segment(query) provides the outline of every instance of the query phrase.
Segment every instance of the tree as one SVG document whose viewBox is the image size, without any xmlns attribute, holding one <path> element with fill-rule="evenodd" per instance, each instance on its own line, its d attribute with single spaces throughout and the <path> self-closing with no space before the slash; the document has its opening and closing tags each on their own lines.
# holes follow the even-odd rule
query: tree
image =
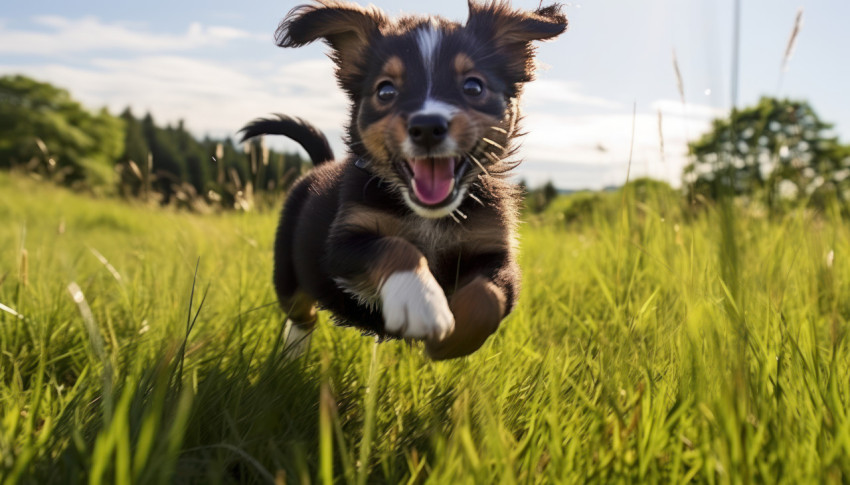
<svg viewBox="0 0 850 485">
<path fill-rule="evenodd" d="M 150 149 L 145 139 L 141 123 L 134 117 L 129 107 L 120 115 L 125 125 L 124 151 L 119 160 L 120 173 L 119 190 L 124 196 L 140 196 L 147 197 L 152 177 L 149 162 Z"/>
<path fill-rule="evenodd" d="M 186 181 L 192 184 L 195 190 L 199 194 L 204 194 L 208 184 L 211 180 L 211 174 L 210 159 L 207 155 L 203 146 L 185 129 L 183 120 L 180 120 L 174 133 L 176 145 L 178 149 L 180 157 L 184 160 L 185 166 L 189 177 Z"/>
<path fill-rule="evenodd" d="M 168 126 L 164 129 L 157 127 L 151 114 L 147 113 L 141 124 L 145 140 L 150 149 L 152 160 L 152 168 L 155 178 L 155 187 L 164 197 L 163 202 L 168 204 L 174 192 L 174 185 L 179 184 L 188 178 L 185 162 L 181 157 L 176 143 L 172 127 Z"/>
<path fill-rule="evenodd" d="M 199 207 L 208 202 L 224 206 L 250 207 L 254 192 L 284 190 L 311 165 L 297 154 L 279 153 L 267 149 L 259 139 L 238 147 L 231 139 L 218 141 L 207 138 L 200 141 L 187 131 L 182 121 L 164 128 L 157 126 L 149 113 L 142 119 L 136 118 L 128 107 L 117 119 L 103 109 L 93 114 L 73 100 L 65 90 L 21 76 L 0 77 L 0 168 L 15 167 L 48 175 L 53 179 L 89 186 L 109 186 L 117 174 L 118 191 L 123 195 L 158 200 L 165 204 L 173 202 L 188 207 Z"/>
<path fill-rule="evenodd" d="M 121 116 L 125 124 L 125 138 L 124 151 L 120 158 L 122 162 L 132 161 L 136 164 L 140 166 L 147 161 L 150 149 L 145 139 L 141 124 L 133 115 L 129 107 L 124 110 Z"/>
<path fill-rule="evenodd" d="M 0 77 L 0 168 L 24 164 L 45 167 L 48 172 L 60 174 L 66 182 L 86 181 L 87 185 L 104 185 L 112 180 L 114 162 L 124 150 L 123 124 L 121 120 L 112 116 L 104 109 L 94 113 L 88 111 L 70 97 L 67 91 L 20 75 Z"/>
<path fill-rule="evenodd" d="M 541 187 L 528 191 L 524 201 L 527 208 L 533 213 L 539 213 L 544 211 L 558 195 L 558 191 L 550 179 Z"/>
<path fill-rule="evenodd" d="M 812 200 L 822 200 L 823 190 L 832 193 L 841 201 L 845 200 L 850 162 L 837 138 L 828 136 L 826 132 L 833 126 L 822 121 L 807 102 L 763 97 L 757 105 L 733 111 L 729 117 L 714 120 L 710 131 L 696 141 L 689 144 L 689 152 L 694 161 L 684 168 L 683 180 L 692 197 L 698 194 L 714 200 L 725 191 L 738 195 L 762 196 L 769 208 L 775 208 L 782 198 L 806 198 Z"/>
</svg>

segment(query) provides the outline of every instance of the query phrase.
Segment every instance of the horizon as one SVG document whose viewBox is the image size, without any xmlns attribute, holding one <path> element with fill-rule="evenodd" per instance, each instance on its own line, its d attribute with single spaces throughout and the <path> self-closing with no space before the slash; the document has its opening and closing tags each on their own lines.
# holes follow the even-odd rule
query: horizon
<svg viewBox="0 0 850 485">
<path fill-rule="evenodd" d="M 348 103 L 334 81 L 325 46 L 319 42 L 299 49 L 280 50 L 272 42 L 273 31 L 290 6 L 280 7 L 264 0 L 246 11 L 217 0 L 202 10 L 156 2 L 142 6 L 114 5 L 98 0 L 73 8 L 55 1 L 12 6 L 0 17 L 0 74 L 21 74 L 62 87 L 91 110 L 106 106 L 114 115 L 129 106 L 137 116 L 149 112 L 160 125 L 175 124 L 182 119 L 194 137 L 231 137 L 249 120 L 276 112 L 303 117 L 325 131 L 337 156 L 345 153 L 341 137 Z M 625 182 L 632 145 L 632 110 L 635 106 L 634 148 L 631 163 L 631 178 L 647 175 L 679 186 L 687 142 L 705 132 L 713 118 L 726 115 L 731 107 L 730 87 L 732 2 L 682 5 L 668 0 L 653 0 L 639 4 L 620 1 L 564 4 L 571 28 L 556 40 L 539 45 L 537 60 L 545 66 L 526 88 L 522 101 L 526 135 L 521 141 L 520 157 L 524 160 L 514 174 L 534 187 L 551 180 L 560 190 L 599 189 Z M 839 62 L 825 63 L 823 53 L 834 53 L 841 38 L 850 39 L 839 23 L 850 10 L 850 5 L 828 5 L 826 0 L 795 2 L 781 0 L 766 8 L 747 3 L 742 10 L 739 107 L 755 104 L 762 95 L 808 100 L 824 122 L 835 123 L 834 133 L 846 144 L 850 127 L 850 102 L 843 93 Z M 799 6 L 803 8 L 804 23 L 788 70 L 782 73 L 782 60 Z M 432 12 L 463 22 L 466 6 L 446 0 L 432 2 Z M 411 11 L 415 3 L 374 1 L 390 15 Z M 684 87 L 686 105 L 681 102 L 672 60 L 675 51 Z M 292 142 L 270 139 L 270 146 L 290 151 L 297 149 Z M 513 1 L 515 7 L 536 8 L 536 0 Z"/>
</svg>

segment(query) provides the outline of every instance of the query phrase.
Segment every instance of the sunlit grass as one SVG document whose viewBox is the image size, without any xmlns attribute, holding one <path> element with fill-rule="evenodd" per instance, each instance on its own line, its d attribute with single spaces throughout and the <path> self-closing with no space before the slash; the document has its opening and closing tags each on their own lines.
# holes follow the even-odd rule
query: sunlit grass
<svg viewBox="0 0 850 485">
<path fill-rule="evenodd" d="M 479 483 L 672 482 L 845 482 L 850 479 L 850 354 L 846 340 L 850 303 L 850 232 L 836 217 L 799 211 L 772 221 L 735 208 L 728 219 L 717 209 L 685 214 L 674 195 L 651 190 L 606 196 L 580 207 L 559 200 L 542 216 L 529 218 L 522 228 L 523 291 L 520 305 L 495 336 L 473 357 L 444 363 L 429 362 L 419 347 L 393 341 L 377 345 L 350 329 L 332 328 L 324 315 L 306 360 L 287 361 L 281 339 L 281 318 L 271 286 L 271 251 L 276 213 L 200 216 L 95 200 L 0 173 L 0 459 L 0 476 L 13 482 L 199 482 Z"/>
</svg>

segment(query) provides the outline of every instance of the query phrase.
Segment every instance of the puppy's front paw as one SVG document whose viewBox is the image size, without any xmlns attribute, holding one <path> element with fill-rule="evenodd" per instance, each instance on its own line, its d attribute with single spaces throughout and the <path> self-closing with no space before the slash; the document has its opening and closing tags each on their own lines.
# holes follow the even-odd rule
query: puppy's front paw
<svg viewBox="0 0 850 485">
<path fill-rule="evenodd" d="M 403 338 L 424 339 L 440 341 L 450 334 L 454 327 L 454 318 L 450 309 L 444 292 L 432 275 L 426 270 L 396 272 L 390 275 L 381 288 L 381 296 L 385 330 L 389 333 Z"/>
</svg>

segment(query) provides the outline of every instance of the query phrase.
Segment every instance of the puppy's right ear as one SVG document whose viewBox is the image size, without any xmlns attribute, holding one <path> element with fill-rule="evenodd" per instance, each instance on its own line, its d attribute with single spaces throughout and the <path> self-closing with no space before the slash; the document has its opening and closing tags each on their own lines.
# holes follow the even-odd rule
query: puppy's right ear
<svg viewBox="0 0 850 485">
<path fill-rule="evenodd" d="M 276 44 L 281 47 L 299 47 L 321 38 L 334 50 L 332 57 L 341 70 L 345 70 L 361 56 L 370 39 L 377 35 L 381 26 L 388 21 L 383 13 L 375 8 L 364 8 L 357 5 L 329 0 L 323 0 L 317 5 L 301 5 L 291 10 L 280 24 L 275 35 Z"/>
</svg>

